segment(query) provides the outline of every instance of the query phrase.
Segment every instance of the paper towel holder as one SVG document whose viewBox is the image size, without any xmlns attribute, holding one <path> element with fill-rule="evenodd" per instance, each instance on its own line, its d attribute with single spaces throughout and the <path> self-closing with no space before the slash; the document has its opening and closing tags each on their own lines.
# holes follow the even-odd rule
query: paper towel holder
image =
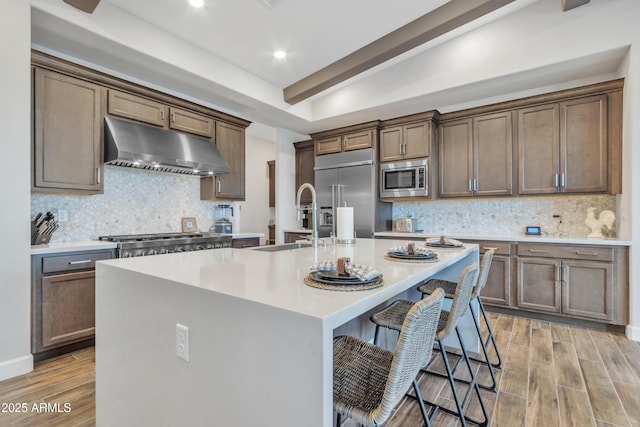
<svg viewBox="0 0 640 427">
<path fill-rule="evenodd" d="M 338 237 L 340 234 L 337 229 L 340 224 L 340 212 L 339 214 L 340 207 L 336 211 L 338 217 L 336 223 L 337 227 L 336 228 L 337 233 L 336 234 L 336 238 L 335 243 L 342 245 L 352 245 L 356 243 L 356 232 L 353 228 L 353 217 L 352 215 L 350 227 L 353 229 L 353 238 L 344 238 L 348 237 L 348 233 L 346 236 L 342 236 L 342 238 Z M 343 200 L 343 206 L 341 207 L 347 208 L 347 202 Z M 353 215 L 353 210 L 351 214 Z"/>
</svg>

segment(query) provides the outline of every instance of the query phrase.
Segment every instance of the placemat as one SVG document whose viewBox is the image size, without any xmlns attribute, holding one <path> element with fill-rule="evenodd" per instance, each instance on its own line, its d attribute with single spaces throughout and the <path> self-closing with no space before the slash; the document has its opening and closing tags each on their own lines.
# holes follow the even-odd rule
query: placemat
<svg viewBox="0 0 640 427">
<path fill-rule="evenodd" d="M 386 254 L 385 253 L 384 258 L 387 260 L 396 262 L 415 263 L 431 263 L 438 262 L 439 258 L 438 257 L 430 259 L 402 259 L 393 257 Z"/>
<path fill-rule="evenodd" d="M 383 278 L 375 282 L 366 284 L 347 284 L 343 285 L 333 284 L 327 284 L 316 281 L 312 279 L 307 275 L 304 279 L 304 283 L 309 286 L 316 288 L 328 290 L 343 291 L 356 291 L 367 290 L 377 288 L 383 286 Z"/>
</svg>

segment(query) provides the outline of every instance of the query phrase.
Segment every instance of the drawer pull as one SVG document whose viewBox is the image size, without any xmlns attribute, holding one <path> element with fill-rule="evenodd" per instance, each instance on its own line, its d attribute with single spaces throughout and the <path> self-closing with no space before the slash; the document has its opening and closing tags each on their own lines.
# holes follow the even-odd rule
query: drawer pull
<svg viewBox="0 0 640 427">
<path fill-rule="evenodd" d="M 92 260 L 90 258 L 89 260 L 85 260 L 71 261 L 68 262 L 69 265 L 75 265 L 91 263 Z"/>
<path fill-rule="evenodd" d="M 531 253 L 548 253 L 548 251 L 542 250 L 529 249 L 528 251 Z"/>
<path fill-rule="evenodd" d="M 591 256 L 598 256 L 598 253 L 588 253 L 576 251 L 575 253 L 576 255 Z"/>
</svg>

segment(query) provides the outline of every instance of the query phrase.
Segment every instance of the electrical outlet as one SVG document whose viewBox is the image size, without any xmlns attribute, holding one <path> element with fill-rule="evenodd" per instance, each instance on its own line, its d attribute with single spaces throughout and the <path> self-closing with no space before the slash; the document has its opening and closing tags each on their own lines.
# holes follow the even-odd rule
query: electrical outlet
<svg viewBox="0 0 640 427">
<path fill-rule="evenodd" d="M 189 329 L 187 326 L 177 323 L 176 326 L 176 355 L 180 358 L 188 362 L 189 362 Z"/>
</svg>

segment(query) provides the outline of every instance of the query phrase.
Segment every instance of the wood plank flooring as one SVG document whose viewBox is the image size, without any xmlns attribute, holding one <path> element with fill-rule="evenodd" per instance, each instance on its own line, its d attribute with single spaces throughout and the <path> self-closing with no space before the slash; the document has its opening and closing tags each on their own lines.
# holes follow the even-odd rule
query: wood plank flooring
<svg viewBox="0 0 640 427">
<path fill-rule="evenodd" d="M 490 317 L 503 358 L 503 368 L 496 371 L 498 393 L 482 392 L 491 420 L 490 425 L 496 427 L 621 427 L 640 427 L 640 344 L 629 340 L 622 335 L 490 313 Z M 95 425 L 95 356 L 93 348 L 88 348 L 37 364 L 33 372 L 0 383 L 0 427 L 26 426 L 30 427 L 51 426 L 70 427 Z M 451 408 L 455 407 L 446 380 L 424 374 L 419 380 L 425 398 Z M 418 427 L 423 425 L 416 403 L 406 398 L 397 408 L 384 427 Z M 453 427 L 461 425 L 457 419 L 440 411 L 431 423 L 435 427 Z M 472 399 L 469 409 L 470 416 L 481 419 L 481 412 L 477 401 Z M 490 377 L 485 367 L 474 364 L 483 383 L 487 383 Z M 17 414 L 15 404 L 26 404 L 26 412 Z M 441 370 L 443 365 L 441 360 L 435 360 L 432 369 Z M 354 427 L 355 423 L 346 419 L 343 427 Z M 469 376 L 461 367 L 459 377 Z"/>
</svg>

